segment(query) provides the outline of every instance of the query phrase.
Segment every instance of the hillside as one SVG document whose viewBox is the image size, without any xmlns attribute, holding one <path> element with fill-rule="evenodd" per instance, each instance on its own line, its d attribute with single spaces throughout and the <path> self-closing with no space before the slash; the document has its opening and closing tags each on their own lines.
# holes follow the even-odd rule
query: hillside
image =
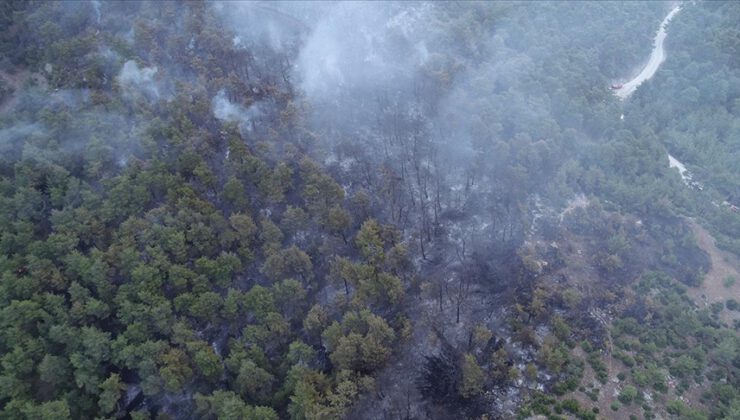
<svg viewBox="0 0 740 420">
<path fill-rule="evenodd" d="M 0 418 L 15 419 L 336 419 L 647 418 L 731 419 L 740 417 L 740 265 L 739 70 L 738 3 L 598 2 L 198 2 L 5 1 L 0 10 Z M 609 89 L 617 80 L 630 85 L 629 95 Z M 661 43 L 652 44 L 668 14 Z"/>
</svg>

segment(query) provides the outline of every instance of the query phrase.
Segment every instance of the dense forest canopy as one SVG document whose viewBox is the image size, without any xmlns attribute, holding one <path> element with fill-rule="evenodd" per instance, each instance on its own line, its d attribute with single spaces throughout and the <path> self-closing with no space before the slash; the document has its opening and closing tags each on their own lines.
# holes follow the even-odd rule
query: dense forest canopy
<svg viewBox="0 0 740 420">
<path fill-rule="evenodd" d="M 388 418 L 645 418 L 740 419 L 740 136 L 740 4 L 732 2 L 292 2 L 8 1 L 0 8 L 0 419 L 154 418 L 289 419 Z M 665 63 L 629 97 L 619 98 L 612 89 L 638 75 L 650 56 L 658 27 L 672 9 L 675 14 L 666 25 Z"/>
</svg>

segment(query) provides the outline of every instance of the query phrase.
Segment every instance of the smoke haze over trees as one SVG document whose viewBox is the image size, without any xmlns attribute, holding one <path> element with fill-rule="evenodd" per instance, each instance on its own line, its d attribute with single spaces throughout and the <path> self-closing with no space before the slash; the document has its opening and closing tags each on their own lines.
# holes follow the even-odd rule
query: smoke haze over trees
<svg viewBox="0 0 740 420">
<path fill-rule="evenodd" d="M 610 88 L 637 76 L 648 60 L 659 24 L 678 4 L 661 2 L 198 2 L 5 1 L 0 10 L 0 418 L 217 418 L 221 419 L 450 418 L 738 418 L 740 414 L 740 304 L 740 212 L 740 96 L 738 4 L 730 2 L 685 2 L 666 28 L 666 62 L 630 96 L 621 101 Z M 688 167 L 690 180 L 669 166 L 668 152 Z"/>
</svg>

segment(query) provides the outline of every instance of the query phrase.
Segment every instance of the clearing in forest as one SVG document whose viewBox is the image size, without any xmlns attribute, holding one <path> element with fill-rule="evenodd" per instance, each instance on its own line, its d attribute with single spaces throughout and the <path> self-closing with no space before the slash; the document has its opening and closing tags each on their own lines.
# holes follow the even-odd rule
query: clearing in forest
<svg viewBox="0 0 740 420">
<path fill-rule="evenodd" d="M 724 304 L 730 297 L 740 297 L 740 263 L 736 257 L 730 253 L 719 249 L 710 233 L 693 219 L 687 219 L 694 233 L 699 247 L 709 254 L 711 265 L 701 286 L 696 288 L 689 288 L 687 293 L 697 305 L 701 307 L 720 302 Z M 734 319 L 740 319 L 740 312 L 725 310 L 722 315 L 724 321 L 730 322 Z M 727 277 L 733 277 L 737 280 L 728 287 L 724 284 Z"/>
</svg>

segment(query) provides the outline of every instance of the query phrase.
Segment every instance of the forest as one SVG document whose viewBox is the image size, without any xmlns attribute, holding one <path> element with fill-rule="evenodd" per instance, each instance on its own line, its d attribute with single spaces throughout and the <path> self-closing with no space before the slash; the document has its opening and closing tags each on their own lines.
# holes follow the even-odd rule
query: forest
<svg viewBox="0 0 740 420">
<path fill-rule="evenodd" d="M 38 1 L 6 0 L 0 8 L 0 419 L 698 419 L 740 419 L 740 4 L 732 1 L 668 2 L 496 2 Z M 658 46 L 666 52 L 658 70 L 626 98 L 613 89 L 638 76 Z M 664 44 L 657 46 L 656 34 L 670 11 Z"/>
</svg>

